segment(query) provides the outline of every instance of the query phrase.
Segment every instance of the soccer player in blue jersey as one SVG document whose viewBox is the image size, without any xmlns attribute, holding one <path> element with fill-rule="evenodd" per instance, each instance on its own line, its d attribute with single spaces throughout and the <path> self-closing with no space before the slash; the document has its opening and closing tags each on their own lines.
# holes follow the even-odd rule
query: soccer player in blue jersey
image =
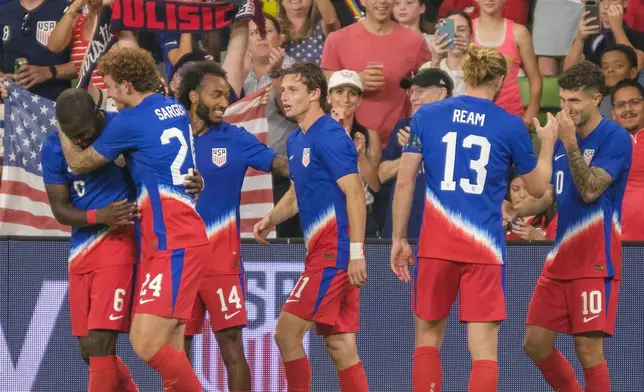
<svg viewBox="0 0 644 392">
<path fill-rule="evenodd" d="M 204 223 L 196 211 L 193 198 L 185 193 L 184 181 L 194 168 L 190 120 L 184 108 L 174 100 L 155 93 L 158 81 L 152 56 L 143 49 L 120 49 L 109 53 L 102 58 L 99 65 L 108 88 L 108 94 L 116 103 L 120 111 L 94 143 L 85 149 L 73 144 L 63 133 L 60 137 L 65 157 L 72 170 L 78 173 L 86 173 L 104 166 L 123 153 L 137 190 L 138 203 L 141 219 L 141 255 L 130 337 L 135 353 L 161 374 L 165 385 L 178 392 L 203 390 L 183 350 L 185 323 L 190 317 L 200 282 L 202 269 L 208 257 L 208 245 Z"/>
<path fill-rule="evenodd" d="M 468 347 L 473 361 L 469 387 L 469 391 L 492 392 L 497 390 L 498 374 L 497 352 L 499 323 L 506 318 L 505 297 L 505 235 L 502 223 L 502 205 L 507 189 L 508 177 L 512 163 L 522 176 L 529 193 L 540 198 L 548 189 L 552 170 L 552 156 L 556 135 L 556 119 L 551 115 L 544 129 L 534 120 L 542 144 L 539 159 L 535 157 L 528 131 L 520 117 L 509 114 L 493 102 L 500 92 L 507 70 L 506 59 L 494 49 L 472 47 L 463 66 L 464 78 L 467 84 L 465 95 L 422 106 L 412 118 L 409 141 L 404 150 L 397 181 L 393 212 L 393 245 L 391 253 L 391 269 L 403 281 L 410 281 L 409 265 L 415 263 L 406 235 L 416 176 L 423 161 L 425 176 L 425 206 L 418 247 L 418 263 L 413 274 L 412 308 L 415 315 L 416 341 L 412 372 L 414 392 L 441 391 L 442 373 L 439 352 L 450 308 L 460 291 L 460 321 L 468 323 Z"/>
<path fill-rule="evenodd" d="M 122 167 L 124 162 L 110 163 L 98 170 L 87 174 L 75 174 L 69 169 L 64 157 L 58 133 L 51 133 L 46 137 L 41 154 L 43 178 L 53 214 L 61 224 L 72 226 L 69 257 L 69 297 L 72 334 L 79 337 L 81 355 L 90 367 L 88 392 L 138 391 L 127 367 L 116 354 L 116 343 L 119 332 L 129 332 L 133 269 L 137 259 L 138 248 L 132 223 L 137 213 L 136 204 L 128 201 L 133 194 L 133 187 L 126 169 Z M 82 147 L 87 147 L 99 136 L 105 125 L 113 115 L 97 111 L 90 95 L 83 89 L 67 89 L 56 100 L 56 115 L 60 129 L 75 143 Z"/>
<path fill-rule="evenodd" d="M 556 238 L 535 289 L 528 311 L 524 350 L 541 371 L 547 382 L 556 390 L 570 392 L 582 392 L 569 361 L 555 348 L 554 343 L 558 333 L 573 335 L 578 358 L 584 368 L 586 392 L 610 391 L 610 376 L 603 349 L 604 338 L 614 335 L 616 321 L 621 277 L 622 204 L 632 159 L 632 140 L 628 132 L 616 123 L 602 117 L 598 108 L 602 98 L 604 78 L 601 68 L 589 62 L 583 62 L 567 70 L 558 80 L 563 111 L 557 115 L 559 141 L 555 145 L 552 182 L 555 194 L 549 197 L 550 204 L 556 200 L 559 213 Z M 522 215 L 529 211 L 519 211 Z"/>
<path fill-rule="evenodd" d="M 210 245 L 210 257 L 204 269 L 203 276 L 191 320 L 187 323 L 185 349 L 189 352 L 193 336 L 201 331 L 206 309 L 209 313 L 211 327 L 217 341 L 222 359 L 227 369 L 228 388 L 232 392 L 251 392 L 251 374 L 244 352 L 242 329 L 247 323 L 245 300 L 245 277 L 240 256 L 240 207 L 242 184 L 249 168 L 265 172 L 271 171 L 288 178 L 288 160 L 261 142 L 246 130 L 223 121 L 223 116 L 228 105 L 231 92 L 225 71 L 213 61 L 200 61 L 187 66 L 182 70 L 182 80 L 179 90 L 179 101 L 190 111 L 194 141 L 196 165 L 204 179 L 205 186 L 197 203 L 197 211 L 205 222 Z"/>
<path fill-rule="evenodd" d="M 327 350 L 338 372 L 340 387 L 343 392 L 364 392 L 368 390 L 367 378 L 358 354 L 355 335 L 359 325 L 359 287 L 365 283 L 367 278 L 363 249 L 366 215 L 364 191 L 357 170 L 357 152 L 354 142 L 341 125 L 323 112 L 327 99 L 327 84 L 322 70 L 313 63 L 297 63 L 283 73 L 281 84 L 282 94 L 281 98 L 285 115 L 298 123 L 299 127 L 288 137 L 287 144 L 291 188 L 268 215 L 255 225 L 254 236 L 264 244 L 271 227 L 284 221 L 299 212 L 307 250 L 305 269 L 286 301 L 276 325 L 275 340 L 281 354 L 289 391 L 309 391 L 311 386 L 311 368 L 302 343 L 305 333 L 315 325 L 318 333 L 323 335 Z"/>
</svg>

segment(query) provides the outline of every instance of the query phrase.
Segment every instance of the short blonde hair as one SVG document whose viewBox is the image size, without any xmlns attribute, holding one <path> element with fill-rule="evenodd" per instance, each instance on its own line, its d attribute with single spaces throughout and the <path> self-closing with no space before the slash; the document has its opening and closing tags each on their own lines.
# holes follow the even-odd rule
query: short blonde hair
<svg viewBox="0 0 644 392">
<path fill-rule="evenodd" d="M 507 75 L 507 63 L 505 57 L 495 49 L 491 48 L 481 48 L 471 45 L 468 51 L 468 55 L 462 66 L 464 76 L 464 80 L 468 86 L 475 87 L 488 83 L 499 77 Z"/>
</svg>

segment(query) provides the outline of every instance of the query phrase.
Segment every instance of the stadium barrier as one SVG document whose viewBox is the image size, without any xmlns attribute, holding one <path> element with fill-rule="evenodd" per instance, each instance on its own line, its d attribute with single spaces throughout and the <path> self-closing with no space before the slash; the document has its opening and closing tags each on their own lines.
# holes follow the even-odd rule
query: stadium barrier
<svg viewBox="0 0 644 392">
<path fill-rule="evenodd" d="M 5 239 L 0 240 L 0 391 L 11 392 L 33 391 L 54 392 L 86 392 L 87 367 L 80 357 L 77 340 L 71 336 L 67 294 L 67 242 L 53 239 Z M 390 243 L 374 242 L 366 246 L 369 281 L 361 292 L 361 330 L 358 335 L 359 351 L 369 379 L 370 392 L 411 392 L 411 364 L 414 342 L 413 319 L 410 310 L 410 284 L 400 283 L 389 270 Z M 286 392 L 278 351 L 273 342 L 273 331 L 280 309 L 303 268 L 304 247 L 301 241 L 283 241 L 265 247 L 246 241 L 242 247 L 248 283 L 247 301 L 249 324 L 245 332 L 245 346 L 253 377 L 253 392 Z M 521 350 L 526 312 L 533 289 L 549 247 L 543 244 L 519 243 L 508 246 L 508 320 L 502 323 L 499 354 L 500 362 L 499 392 L 536 392 L 549 390 L 536 369 Z M 616 336 L 608 340 L 605 349 L 611 372 L 613 392 L 644 392 L 644 246 L 631 244 L 624 247 L 624 279 L 622 283 Z M 467 392 L 470 363 L 466 345 L 466 328 L 455 320 L 459 309 L 454 305 L 442 349 L 444 379 L 443 392 Z M 215 341 L 206 321 L 206 333 L 194 338 L 193 363 L 206 390 L 211 392 L 226 391 L 225 372 Z M 304 340 L 313 368 L 313 391 L 326 392 L 339 391 L 336 373 L 320 338 L 311 331 Z M 133 354 L 126 336 L 119 338 L 119 353 L 130 368 L 142 392 L 162 391 L 160 381 L 156 374 Z M 563 337 L 557 341 L 558 347 L 573 364 L 580 380 L 583 374 L 575 356 L 571 338 Z"/>
</svg>

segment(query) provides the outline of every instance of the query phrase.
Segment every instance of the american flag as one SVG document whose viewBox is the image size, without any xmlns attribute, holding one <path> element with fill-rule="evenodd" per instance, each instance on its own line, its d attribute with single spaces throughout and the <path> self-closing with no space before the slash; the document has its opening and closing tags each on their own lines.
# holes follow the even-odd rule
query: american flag
<svg viewBox="0 0 644 392">
<path fill-rule="evenodd" d="M 5 81 L 9 94 L 5 102 L 4 160 L 0 185 L 0 235 L 9 236 L 70 236 L 70 229 L 58 223 L 53 216 L 45 190 L 42 176 L 41 151 L 44 140 L 49 132 L 57 132 L 54 102 L 32 94 L 15 84 Z"/>
<path fill-rule="evenodd" d="M 247 172 L 242 188 L 240 215 L 240 232 L 242 237 L 253 237 L 253 226 L 263 218 L 273 207 L 273 196 L 272 177 L 270 173 L 266 173 L 250 168 Z M 265 113 L 265 106 L 261 104 L 261 98 L 265 89 L 261 89 L 228 107 L 223 118 L 227 122 L 242 127 L 257 137 L 262 143 L 266 143 L 268 138 L 268 126 Z M 275 238 L 276 234 L 274 230 L 269 234 L 269 238 Z"/>
</svg>

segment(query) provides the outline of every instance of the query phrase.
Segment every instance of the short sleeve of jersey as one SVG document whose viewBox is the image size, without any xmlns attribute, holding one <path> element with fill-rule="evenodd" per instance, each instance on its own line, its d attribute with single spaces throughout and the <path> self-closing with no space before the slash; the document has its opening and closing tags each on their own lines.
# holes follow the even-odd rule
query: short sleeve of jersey
<svg viewBox="0 0 644 392">
<path fill-rule="evenodd" d="M 330 130 L 317 140 L 315 146 L 315 151 L 318 156 L 324 163 L 332 177 L 336 181 L 344 176 L 358 172 L 358 159 L 356 146 L 350 137 L 343 129 L 339 128 Z"/>
<path fill-rule="evenodd" d="M 534 152 L 532 141 L 526 128 L 521 119 L 516 118 L 516 124 L 510 132 L 509 139 L 509 148 L 515 168 L 518 174 L 523 175 L 528 173 L 535 169 L 537 165 L 537 158 Z"/>
<path fill-rule="evenodd" d="M 244 160 L 248 166 L 264 172 L 270 172 L 273 160 L 277 154 L 275 151 L 259 141 L 254 135 L 242 128 L 239 129 L 240 135 L 240 148 L 244 157 Z"/>
<path fill-rule="evenodd" d="M 55 145 L 51 137 L 47 137 L 43 146 L 41 157 L 43 180 L 45 184 L 62 185 L 67 185 L 66 169 L 67 170 L 62 150 Z"/>
<path fill-rule="evenodd" d="M 411 121 L 410 128 L 410 133 L 407 145 L 403 149 L 403 153 L 405 152 L 418 153 L 422 153 L 421 133 L 422 129 L 418 121 L 418 117 L 414 116 Z"/>
<path fill-rule="evenodd" d="M 608 135 L 606 142 L 602 143 L 597 155 L 592 159 L 591 167 L 599 167 L 606 171 L 611 176 L 613 180 L 616 180 L 622 171 L 630 169 L 632 157 L 632 140 L 630 136 L 625 130 L 619 129 Z"/>
<path fill-rule="evenodd" d="M 110 121 L 99 138 L 93 143 L 92 147 L 100 154 L 110 161 L 114 160 L 122 151 L 133 148 L 136 134 L 132 128 L 128 119 L 122 114 L 120 114 Z"/>
</svg>

